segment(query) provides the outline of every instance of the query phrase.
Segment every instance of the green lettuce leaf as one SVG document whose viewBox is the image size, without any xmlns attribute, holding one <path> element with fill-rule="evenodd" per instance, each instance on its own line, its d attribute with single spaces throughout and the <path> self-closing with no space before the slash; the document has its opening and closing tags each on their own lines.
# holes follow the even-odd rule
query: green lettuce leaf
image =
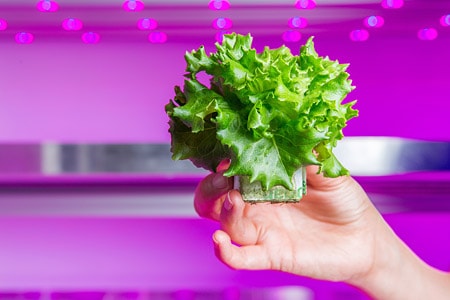
<svg viewBox="0 0 450 300">
<path fill-rule="evenodd" d="M 266 48 L 259 54 L 252 46 L 252 36 L 232 33 L 224 36 L 222 44 L 216 42 L 216 52 L 207 55 L 203 46 L 186 54 L 187 72 L 183 88 L 175 86 L 175 97 L 166 106 L 166 111 L 170 119 L 171 149 L 174 159 L 190 159 L 196 166 L 215 171 L 220 161 L 226 158 L 231 159 L 231 165 L 224 175 L 229 176 L 241 175 L 249 176 L 251 182 L 259 180 L 265 190 L 277 185 L 293 189 L 293 174 L 301 167 L 307 165 L 318 165 L 325 176 L 334 177 L 349 174 L 331 151 L 343 137 L 342 129 L 346 126 L 347 121 L 359 113 L 353 109 L 354 102 L 342 103 L 346 96 L 354 88 L 346 70 L 348 66 L 318 55 L 314 48 L 313 37 L 301 47 L 299 55 L 293 55 L 285 45 L 275 49 Z M 196 76 L 202 71 L 210 76 L 209 86 L 200 82 Z"/>
</svg>

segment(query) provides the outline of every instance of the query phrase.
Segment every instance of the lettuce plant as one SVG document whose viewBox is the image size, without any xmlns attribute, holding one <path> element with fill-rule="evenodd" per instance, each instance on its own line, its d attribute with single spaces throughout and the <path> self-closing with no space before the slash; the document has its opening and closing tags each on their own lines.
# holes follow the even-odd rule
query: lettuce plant
<svg viewBox="0 0 450 300">
<path fill-rule="evenodd" d="M 332 150 L 343 137 L 342 129 L 346 126 L 347 121 L 359 113 L 353 107 L 355 101 L 343 103 L 344 98 L 354 88 L 345 69 L 349 66 L 318 55 L 314 48 L 313 37 L 301 47 L 299 55 L 293 55 L 288 47 L 282 46 L 276 49 L 265 48 L 259 54 L 252 46 L 252 36 L 233 33 L 225 36 L 222 43 L 216 43 L 216 52 L 207 54 L 203 46 L 185 54 L 187 65 L 183 88 L 176 86 L 174 98 L 169 101 L 165 108 L 169 118 L 172 158 L 176 160 L 190 159 L 195 166 L 214 171 L 222 160 L 230 158 L 231 164 L 225 176 L 249 176 L 251 182 L 259 181 L 265 190 L 278 185 L 293 190 L 293 174 L 301 167 L 308 165 L 319 165 L 319 171 L 330 178 L 348 174 L 348 170 L 337 160 Z M 209 83 L 203 84 L 198 78 L 203 71 L 209 76 Z"/>
</svg>

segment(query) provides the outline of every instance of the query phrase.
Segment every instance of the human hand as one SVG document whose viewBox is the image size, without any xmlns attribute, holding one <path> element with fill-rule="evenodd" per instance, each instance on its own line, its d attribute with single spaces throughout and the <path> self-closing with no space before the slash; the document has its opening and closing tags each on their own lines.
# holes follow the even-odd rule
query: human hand
<svg viewBox="0 0 450 300">
<path fill-rule="evenodd" d="M 394 300 L 431 298 L 436 299 L 447 299 L 450 294 L 450 274 L 433 268 L 425 263 L 404 244 L 386 223 L 357 182 L 350 177 L 326 178 L 317 173 L 317 168 L 312 166 L 307 167 L 307 194 L 296 204 L 244 203 L 238 191 L 232 189 L 232 180 L 223 176 L 223 171 L 229 166 L 226 162 L 220 166 L 217 173 L 208 175 L 197 187 L 194 199 L 195 208 L 199 215 L 220 222 L 222 228 L 213 234 L 216 256 L 224 263 L 232 268 L 256 270 L 268 269 L 282 271 L 318 279 L 346 282 L 365 291 L 375 299 L 387 299 Z"/>
<path fill-rule="evenodd" d="M 221 261 L 235 269 L 267 269 L 278 270 L 310 277 L 336 281 L 347 281 L 370 270 L 376 246 L 376 233 L 375 229 L 382 220 L 363 190 L 351 177 L 325 178 L 317 173 L 317 168 L 312 166 L 307 167 L 307 195 L 297 204 L 278 204 L 262 203 L 254 204 L 244 203 L 238 191 L 232 190 L 232 181 L 222 175 L 228 164 L 220 167 L 218 173 L 207 176 L 197 187 L 194 204 L 199 215 L 219 221 L 223 229 L 214 233 L 213 239 L 215 244 L 216 254 Z"/>
</svg>

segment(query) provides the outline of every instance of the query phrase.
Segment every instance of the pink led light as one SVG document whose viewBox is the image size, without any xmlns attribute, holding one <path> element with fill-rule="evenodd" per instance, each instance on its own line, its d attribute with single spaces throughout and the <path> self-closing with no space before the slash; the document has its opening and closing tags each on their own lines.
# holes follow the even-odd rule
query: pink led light
<svg viewBox="0 0 450 300">
<path fill-rule="evenodd" d="M 380 16 L 368 16 L 370 17 L 366 17 L 363 22 L 366 27 L 373 28 L 379 28 L 383 26 L 384 24 L 384 18 L 383 18 Z"/>
<path fill-rule="evenodd" d="M 215 34 L 215 39 L 217 42 L 222 43 L 224 35 L 227 34 L 231 34 L 231 32 L 230 31 L 222 30 L 224 31 L 220 31 Z"/>
<path fill-rule="evenodd" d="M 212 24 L 213 28 L 220 30 L 230 29 L 232 26 L 232 20 L 228 18 L 221 18 L 223 17 L 214 19 Z"/>
<path fill-rule="evenodd" d="M 367 30 L 363 29 L 358 29 L 350 32 L 350 39 L 353 41 L 357 42 L 362 41 L 366 41 L 369 37 L 369 33 Z"/>
<path fill-rule="evenodd" d="M 208 5 L 209 9 L 214 10 L 226 10 L 230 8 L 230 4 L 228 1 L 224 0 L 211 0 Z"/>
<path fill-rule="evenodd" d="M 298 9 L 312 9 L 316 7 L 316 2 L 313 0 L 297 0 L 295 4 L 295 7 Z"/>
<path fill-rule="evenodd" d="M 308 23 L 307 19 L 302 17 L 300 17 L 296 16 L 298 17 L 293 17 L 288 20 L 288 25 L 289 27 L 294 29 L 303 28 L 307 27 Z"/>
<path fill-rule="evenodd" d="M 7 22 L 5 21 L 7 20 L 1 19 L 0 20 L 0 30 L 3 31 L 1 30 L 6 30 L 8 26 Z"/>
<path fill-rule="evenodd" d="M 158 44 L 165 43 L 167 40 L 167 34 L 163 32 L 159 32 L 155 31 L 156 32 L 151 32 L 148 37 L 149 42 Z"/>
<path fill-rule="evenodd" d="M 54 12 L 58 10 L 58 3 L 54 1 L 48 0 L 42 0 L 37 3 L 37 9 L 42 12 Z"/>
<path fill-rule="evenodd" d="M 78 31 L 82 29 L 83 25 L 82 21 L 78 19 L 70 18 L 63 20 L 62 25 L 63 29 L 64 29 L 68 31 Z"/>
<path fill-rule="evenodd" d="M 15 41 L 20 44 L 29 44 L 33 42 L 34 41 L 34 37 L 31 33 L 25 32 L 20 32 L 15 35 Z"/>
<path fill-rule="evenodd" d="M 140 0 L 128 0 L 123 3 L 123 9 L 127 11 L 140 11 L 144 9 L 144 3 Z"/>
<path fill-rule="evenodd" d="M 381 5 L 383 8 L 390 9 L 396 9 L 400 8 L 404 5 L 404 1 L 402 0 L 383 0 L 381 1 Z"/>
<path fill-rule="evenodd" d="M 449 14 L 442 16 L 440 19 L 440 24 L 445 27 L 450 26 L 450 14 Z"/>
<path fill-rule="evenodd" d="M 301 33 L 297 31 L 291 30 L 287 30 L 289 31 L 285 31 L 282 35 L 282 39 L 286 42 L 296 42 L 300 41 L 301 37 Z"/>
<path fill-rule="evenodd" d="M 82 37 L 82 41 L 87 44 L 95 44 L 99 42 L 100 40 L 100 36 L 98 33 L 92 32 L 85 32 L 87 33 L 83 33 Z"/>
<path fill-rule="evenodd" d="M 420 40 L 424 40 L 429 41 L 433 40 L 437 38 L 438 34 L 437 30 L 433 28 L 423 28 L 418 31 L 418 37 Z"/>
<path fill-rule="evenodd" d="M 156 20 L 149 18 L 145 18 L 138 20 L 137 27 L 141 30 L 152 30 L 157 28 L 158 26 L 158 24 Z"/>
</svg>

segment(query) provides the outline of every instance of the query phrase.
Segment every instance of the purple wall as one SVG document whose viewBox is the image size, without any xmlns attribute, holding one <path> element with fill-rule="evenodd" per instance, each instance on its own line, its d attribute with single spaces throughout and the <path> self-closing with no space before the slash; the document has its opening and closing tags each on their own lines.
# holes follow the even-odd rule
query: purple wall
<svg viewBox="0 0 450 300">
<path fill-rule="evenodd" d="M 107 42 L 94 45 L 86 45 L 79 43 L 36 42 L 29 45 L 18 45 L 10 42 L 2 44 L 2 54 L 0 58 L 0 142 L 20 141 L 29 142 L 53 141 L 66 142 L 169 142 L 164 106 L 173 94 L 173 86 L 182 82 L 185 65 L 183 56 L 186 50 L 197 48 L 199 44 L 170 43 L 158 45 L 142 43 L 123 44 Z M 319 54 L 350 64 L 349 72 L 357 89 L 349 96 L 348 100 L 358 99 L 357 107 L 360 111 L 360 117 L 351 121 L 346 129 L 348 135 L 398 136 L 412 138 L 438 140 L 450 140 L 450 119 L 447 114 L 450 109 L 450 55 L 448 50 L 450 30 L 444 29 L 440 37 L 433 41 L 420 41 L 416 37 L 378 38 L 374 35 L 369 41 L 356 43 L 344 37 L 334 38 L 318 36 L 315 41 Z M 277 48 L 282 42 L 255 36 L 255 44 L 260 50 L 263 43 Z M 300 43 L 290 45 L 295 53 L 306 38 L 305 36 Z M 207 46 L 209 50 L 213 50 L 211 41 Z"/>
<path fill-rule="evenodd" d="M 0 141 L 13 141 L 38 142 L 42 141 L 77 142 L 91 141 L 96 142 L 112 142 L 167 141 L 166 118 L 164 114 L 164 106 L 173 91 L 168 84 L 181 79 L 174 79 L 173 74 L 182 74 L 183 50 L 167 45 L 156 46 L 148 44 L 137 45 L 109 44 L 90 45 L 68 44 L 45 44 L 17 45 L 11 43 L 2 45 L 0 80 Z"/>
</svg>

